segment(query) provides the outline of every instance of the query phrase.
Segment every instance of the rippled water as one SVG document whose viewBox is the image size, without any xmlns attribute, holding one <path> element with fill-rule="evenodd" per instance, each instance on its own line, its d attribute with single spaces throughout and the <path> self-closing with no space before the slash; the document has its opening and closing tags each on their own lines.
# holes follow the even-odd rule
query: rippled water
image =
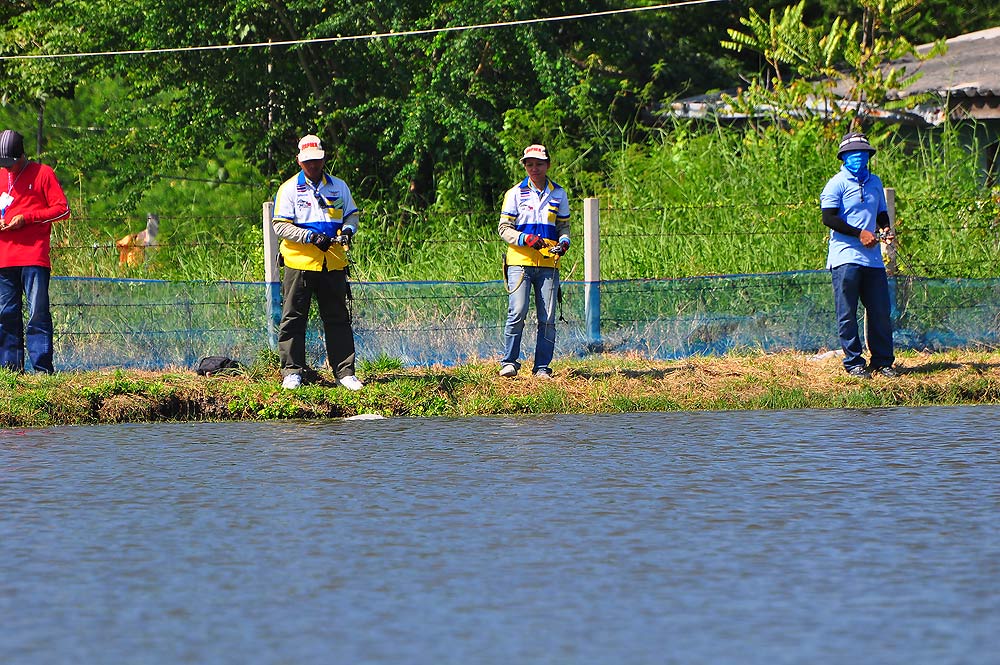
<svg viewBox="0 0 1000 665">
<path fill-rule="evenodd" d="M 169 424 L 0 431 L 0 663 L 898 663 L 988 663 L 1000 652 L 1000 407 L 845 411 L 666 413 L 528 418 L 238 424 Z"/>
</svg>

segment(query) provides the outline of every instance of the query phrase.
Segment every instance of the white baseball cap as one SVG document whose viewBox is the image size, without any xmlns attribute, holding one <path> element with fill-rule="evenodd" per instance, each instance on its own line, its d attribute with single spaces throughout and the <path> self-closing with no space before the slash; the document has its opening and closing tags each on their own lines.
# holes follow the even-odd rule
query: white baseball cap
<svg viewBox="0 0 1000 665">
<path fill-rule="evenodd" d="M 532 144 L 525 148 L 522 156 L 519 161 L 523 164 L 525 160 L 531 158 L 549 162 L 549 158 L 545 146 L 540 144 Z"/>
<path fill-rule="evenodd" d="M 320 139 L 314 135 L 306 135 L 300 139 L 298 146 L 299 152 L 297 157 L 299 161 L 305 161 L 321 159 L 325 159 L 325 154 Z"/>
</svg>

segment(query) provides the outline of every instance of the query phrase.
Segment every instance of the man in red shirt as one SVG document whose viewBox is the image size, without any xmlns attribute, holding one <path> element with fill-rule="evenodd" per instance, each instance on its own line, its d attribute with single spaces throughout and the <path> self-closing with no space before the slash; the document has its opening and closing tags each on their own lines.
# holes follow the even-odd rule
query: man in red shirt
<svg viewBox="0 0 1000 665">
<path fill-rule="evenodd" d="M 69 217 L 67 199 L 52 169 L 48 166 L 28 160 L 25 155 L 23 137 L 15 131 L 7 129 L 0 132 L 0 367 L 23 372 L 25 345 L 34 371 L 53 373 L 53 327 L 49 301 L 51 223 Z M 22 309 L 22 293 L 28 304 L 28 320 L 25 328 Z"/>
</svg>

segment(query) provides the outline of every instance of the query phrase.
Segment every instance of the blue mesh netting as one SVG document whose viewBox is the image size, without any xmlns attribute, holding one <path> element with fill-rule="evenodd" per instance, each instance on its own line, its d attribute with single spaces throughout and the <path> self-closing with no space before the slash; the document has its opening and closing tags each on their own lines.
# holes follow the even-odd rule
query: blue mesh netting
<svg viewBox="0 0 1000 665">
<path fill-rule="evenodd" d="M 601 350 L 638 353 L 661 359 L 747 348 L 811 351 L 838 347 L 829 275 L 826 271 L 804 271 L 775 274 L 705 277 L 665 280 L 604 281 L 600 286 L 601 345 L 590 344 L 585 323 L 584 283 L 563 283 L 562 319 L 558 327 L 557 355 L 584 355 Z M 79 278 L 52 278 L 51 297 L 56 329 L 56 367 L 63 370 L 108 367 L 162 368 L 171 366 L 192 367 L 204 355 L 225 355 L 248 363 L 270 345 L 273 333 L 267 315 L 267 300 L 278 297 L 275 289 L 263 283 L 197 282 Z M 507 300 L 501 281 L 476 283 L 428 282 L 353 283 L 356 340 L 359 358 L 393 357 L 411 366 L 497 359 L 501 350 Z M 1000 338 L 1000 280 L 898 278 L 889 281 L 896 300 L 893 313 L 896 347 L 935 350 L 974 346 L 995 346 Z M 311 363 L 321 367 L 325 356 L 317 318 L 310 325 L 308 341 Z M 526 327 L 524 351 L 530 356 L 535 336 L 531 319 Z"/>
</svg>

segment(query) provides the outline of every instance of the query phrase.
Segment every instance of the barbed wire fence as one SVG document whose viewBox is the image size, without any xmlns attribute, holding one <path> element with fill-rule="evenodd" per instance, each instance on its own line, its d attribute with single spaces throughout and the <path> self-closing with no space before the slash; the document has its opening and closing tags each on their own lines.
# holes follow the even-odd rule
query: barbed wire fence
<svg viewBox="0 0 1000 665">
<path fill-rule="evenodd" d="M 587 283 L 572 253 L 564 259 L 557 354 L 580 356 L 604 352 L 631 352 L 662 359 L 746 349 L 815 351 L 837 347 L 832 290 L 823 262 L 828 231 L 819 223 L 814 201 L 756 204 L 705 204 L 636 209 L 608 207 L 602 209 L 600 303 L 600 340 L 595 340 L 587 320 Z M 138 255 L 118 240 L 82 241 L 82 233 L 67 232 L 54 239 L 51 295 L 56 331 L 57 366 L 61 369 L 193 367 L 203 355 L 225 355 L 248 363 L 273 345 L 274 307 L 281 307 L 277 285 L 263 280 L 261 219 L 246 215 L 212 221 L 218 232 L 167 233 Z M 394 234 L 393 219 L 363 220 L 363 234 L 353 251 L 353 314 L 359 358 L 397 358 L 407 366 L 451 365 L 499 357 L 508 302 L 498 263 L 503 246 L 495 234 L 496 214 L 490 210 L 427 213 L 457 220 L 443 238 Z M 891 278 L 896 347 L 937 350 L 965 347 L 995 348 L 1000 342 L 1000 235 L 995 200 L 909 200 L 897 216 L 899 237 L 896 273 Z M 458 255 L 486 266 L 467 281 L 432 279 L 433 256 L 445 267 Z M 309 325 L 309 361 L 320 367 L 325 359 L 319 319 Z M 733 274 L 717 275 L 719 251 L 729 251 L 724 263 L 747 268 Z M 739 229 L 715 227 L 712 218 L 745 215 Z M 386 253 L 395 258 L 397 274 L 386 280 L 373 267 L 386 264 Z M 150 279 L 145 275 L 208 274 L 211 279 Z M 800 255 L 807 268 L 773 269 L 791 263 L 782 251 Z M 403 280 L 408 265 L 421 266 L 421 279 Z M 534 334 L 529 320 L 525 352 L 531 354 Z M 579 229 L 575 229 L 574 251 L 582 255 Z M 679 277 L 694 266 L 706 274 Z M 747 255 L 734 262 L 732 252 Z"/>
</svg>

